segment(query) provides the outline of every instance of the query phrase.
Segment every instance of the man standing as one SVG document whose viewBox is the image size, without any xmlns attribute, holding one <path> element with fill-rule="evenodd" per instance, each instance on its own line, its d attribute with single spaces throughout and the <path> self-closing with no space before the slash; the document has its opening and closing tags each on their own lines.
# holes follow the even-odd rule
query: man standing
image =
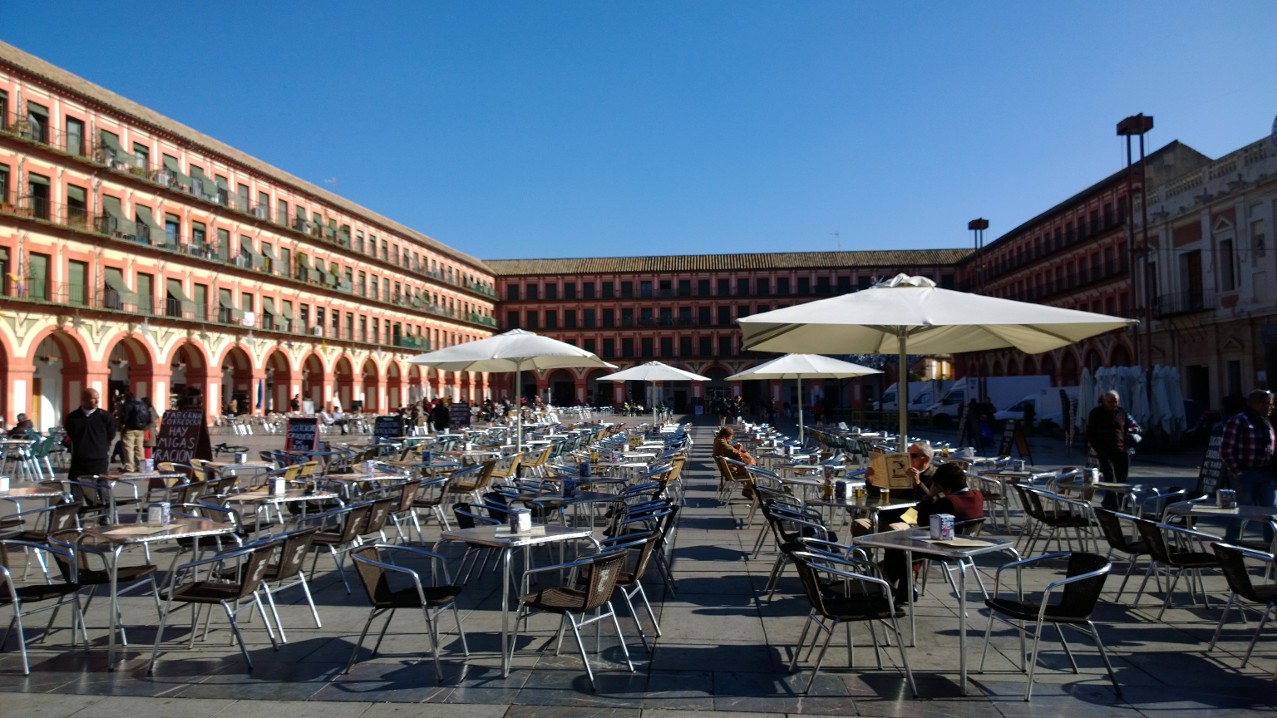
<svg viewBox="0 0 1277 718">
<path fill-rule="evenodd" d="M 1220 453 L 1221 459 L 1230 473 L 1239 504 L 1260 506 L 1270 510 L 1277 507 L 1277 478 L 1273 477 L 1274 457 L 1277 440 L 1270 417 L 1273 407 L 1272 395 L 1269 391 L 1255 390 L 1248 395 L 1246 409 L 1230 418 L 1224 426 Z M 1240 523 L 1230 521 L 1225 536 L 1226 541 L 1235 541 L 1239 536 Z M 1271 545 L 1273 539 L 1271 526 L 1265 521 L 1265 546 Z"/>
<path fill-rule="evenodd" d="M 144 442 L 146 430 L 151 422 L 150 410 L 145 403 L 135 397 L 132 392 L 125 392 L 125 400 L 121 412 L 121 422 L 122 426 L 121 439 L 124 450 L 124 471 L 129 472 L 137 472 L 140 460 L 145 456 Z"/>
<path fill-rule="evenodd" d="M 1087 442 L 1096 456 L 1099 469 L 1105 482 L 1116 483 L 1127 483 L 1129 472 L 1128 442 L 1132 434 L 1138 434 L 1140 429 L 1126 409 L 1120 406 L 1120 397 L 1117 391 L 1109 390 L 1102 396 L 1100 404 L 1092 410 L 1088 416 L 1086 427 Z M 1104 508 L 1116 511 L 1118 507 L 1118 498 L 1116 492 L 1106 491 L 1103 501 Z"/>
<path fill-rule="evenodd" d="M 450 403 L 448 397 L 441 397 L 436 405 L 432 410 L 430 415 L 430 419 L 432 426 L 436 433 L 445 433 L 450 429 L 451 414 Z"/>
<path fill-rule="evenodd" d="M 87 388 L 82 391 L 80 408 L 72 411 L 64 419 L 64 427 L 72 445 L 68 480 L 74 480 L 82 476 L 88 476 L 108 473 L 111 442 L 116 433 L 116 422 L 109 413 L 99 408 L 100 395 L 96 389 Z"/>
</svg>

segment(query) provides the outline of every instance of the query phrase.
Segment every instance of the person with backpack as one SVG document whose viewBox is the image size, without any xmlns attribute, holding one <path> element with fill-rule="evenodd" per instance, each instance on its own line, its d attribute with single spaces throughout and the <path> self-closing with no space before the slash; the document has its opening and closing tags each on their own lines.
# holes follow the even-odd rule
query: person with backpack
<svg viewBox="0 0 1277 718">
<path fill-rule="evenodd" d="M 137 472 L 140 462 L 145 456 L 145 435 L 152 422 L 151 411 L 147 404 L 134 396 L 132 392 L 125 392 L 125 401 L 121 413 L 121 440 L 124 446 L 125 462 L 124 471 L 129 472 Z"/>
</svg>

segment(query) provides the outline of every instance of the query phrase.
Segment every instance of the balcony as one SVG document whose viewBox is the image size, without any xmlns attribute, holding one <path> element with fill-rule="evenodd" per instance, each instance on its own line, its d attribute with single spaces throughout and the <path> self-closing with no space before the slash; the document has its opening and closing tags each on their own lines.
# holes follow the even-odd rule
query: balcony
<svg viewBox="0 0 1277 718">
<path fill-rule="evenodd" d="M 1180 292 L 1159 295 L 1154 302 L 1152 309 L 1155 318 L 1165 318 L 1200 312 L 1210 311 L 1216 308 L 1217 304 L 1214 294 L 1210 292 L 1197 291 L 1195 292 Z"/>
</svg>

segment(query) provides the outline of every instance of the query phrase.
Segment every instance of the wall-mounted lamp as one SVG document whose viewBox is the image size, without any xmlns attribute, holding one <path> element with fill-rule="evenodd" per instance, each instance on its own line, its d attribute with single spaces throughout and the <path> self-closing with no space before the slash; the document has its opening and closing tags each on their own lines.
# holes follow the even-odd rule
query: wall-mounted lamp
<svg viewBox="0 0 1277 718">
<path fill-rule="evenodd" d="M 110 361 L 111 366 L 119 368 L 128 366 L 128 361 L 123 359 L 115 359 Z"/>
<path fill-rule="evenodd" d="M 37 357 L 37 360 L 45 364 L 53 364 L 57 363 L 60 359 L 60 357 L 51 355 L 42 355 Z"/>
</svg>

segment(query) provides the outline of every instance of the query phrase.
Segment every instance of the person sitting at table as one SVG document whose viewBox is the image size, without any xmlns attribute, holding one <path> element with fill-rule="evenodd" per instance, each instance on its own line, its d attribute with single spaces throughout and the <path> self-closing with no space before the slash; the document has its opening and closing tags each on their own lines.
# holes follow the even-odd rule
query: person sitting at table
<svg viewBox="0 0 1277 718">
<path fill-rule="evenodd" d="M 920 501 L 928 497 L 938 467 L 933 464 L 934 450 L 929 442 L 921 441 L 908 446 L 909 467 L 907 473 L 911 479 L 913 488 L 910 492 L 899 496 L 892 494 L 892 500 L 907 500 Z M 879 512 L 879 527 L 888 526 L 899 522 L 906 509 Z M 857 519 L 853 524 L 853 535 L 862 535 L 872 530 L 872 523 L 867 519 Z M 873 468 L 869 467 L 865 473 L 866 479 L 871 485 L 874 474 Z"/>
<path fill-rule="evenodd" d="M 30 438 L 30 434 L 33 429 L 33 422 L 29 419 L 25 413 L 19 413 L 15 424 L 7 433 L 7 438 L 18 439 L 25 439 Z"/>
<path fill-rule="evenodd" d="M 984 514 L 984 496 L 977 490 L 971 489 L 967 483 L 966 473 L 960 465 L 951 463 L 939 466 L 935 471 L 926 495 L 914 508 L 917 514 L 916 526 L 928 526 L 932 515 L 947 514 L 953 515 L 955 524 L 982 518 Z M 907 594 L 909 586 L 909 571 L 903 551 L 887 550 L 880 565 L 886 580 L 893 585 L 893 591 L 897 604 L 909 603 L 912 597 Z M 916 573 L 921 565 L 921 561 L 915 561 L 912 569 Z"/>
<path fill-rule="evenodd" d="M 723 456 L 734 460 L 746 465 L 754 465 L 757 461 L 744 448 L 741 443 L 731 443 L 735 431 L 729 426 L 723 426 L 716 434 L 712 452 L 713 457 Z M 730 470 L 733 478 L 741 482 L 743 487 L 742 492 L 745 498 L 753 499 L 753 492 L 749 475 L 745 468 L 732 464 Z"/>
</svg>

